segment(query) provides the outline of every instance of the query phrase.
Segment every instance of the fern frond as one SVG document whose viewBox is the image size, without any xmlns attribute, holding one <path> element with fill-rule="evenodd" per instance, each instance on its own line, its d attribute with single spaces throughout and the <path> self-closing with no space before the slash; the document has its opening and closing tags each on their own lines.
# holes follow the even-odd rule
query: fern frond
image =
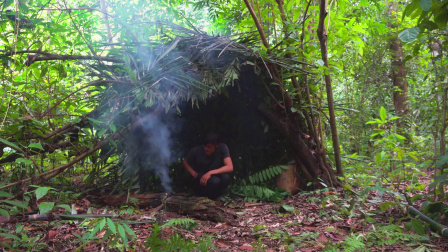
<svg viewBox="0 0 448 252">
<path fill-rule="evenodd" d="M 365 244 L 359 240 L 352 236 L 350 237 L 349 237 L 343 242 L 344 252 L 353 252 L 361 249 L 364 248 Z"/>
<path fill-rule="evenodd" d="M 194 220 L 189 218 L 175 218 L 168 221 L 168 222 L 163 225 L 162 224 L 162 228 L 164 228 L 176 226 L 184 226 L 195 225 L 198 223 Z"/>
<path fill-rule="evenodd" d="M 266 169 L 249 176 L 247 179 L 250 184 L 259 184 L 267 181 L 273 178 L 281 173 L 283 169 L 288 169 L 288 167 L 286 166 L 273 166 Z"/>
</svg>

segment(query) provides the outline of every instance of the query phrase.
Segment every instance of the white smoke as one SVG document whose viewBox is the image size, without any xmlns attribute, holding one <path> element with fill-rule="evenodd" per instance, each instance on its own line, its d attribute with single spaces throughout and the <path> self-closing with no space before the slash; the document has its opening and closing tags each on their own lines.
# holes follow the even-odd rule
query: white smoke
<svg viewBox="0 0 448 252">
<path fill-rule="evenodd" d="M 148 150 L 144 152 L 150 155 L 146 158 L 142 160 L 146 161 L 144 165 L 149 165 L 149 169 L 155 173 L 158 176 L 165 191 L 166 192 L 171 193 L 171 179 L 169 175 L 169 167 L 173 160 L 171 150 L 171 133 L 167 125 L 161 121 L 159 117 L 157 116 L 152 118 L 143 124 L 143 129 L 147 135 L 145 140 L 144 140 L 147 144 Z"/>
<path fill-rule="evenodd" d="M 135 116 L 134 114 L 132 121 L 136 122 L 143 121 L 141 125 L 133 129 L 130 133 L 131 134 L 126 140 L 126 147 L 127 161 L 125 164 L 127 177 L 138 174 L 140 190 L 145 191 L 149 185 L 144 183 L 149 183 L 148 178 L 153 173 L 158 177 L 165 192 L 170 193 L 172 192 L 171 183 L 171 179 L 169 175 L 169 167 L 175 159 L 173 157 L 171 147 L 172 143 L 171 139 L 173 127 L 167 127 L 174 122 L 166 123 L 162 120 L 161 115 L 154 115 L 149 118 L 144 115 Z M 170 119 L 171 114 L 164 119 Z"/>
</svg>

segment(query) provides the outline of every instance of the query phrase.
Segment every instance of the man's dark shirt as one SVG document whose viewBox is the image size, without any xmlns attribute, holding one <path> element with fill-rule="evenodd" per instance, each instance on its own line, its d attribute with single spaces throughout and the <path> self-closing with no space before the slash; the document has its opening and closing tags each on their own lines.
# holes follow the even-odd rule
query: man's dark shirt
<svg viewBox="0 0 448 252">
<path fill-rule="evenodd" d="M 217 169 L 224 166 L 224 158 L 230 157 L 229 150 L 226 144 L 220 143 L 213 154 L 209 156 L 207 156 L 204 150 L 204 146 L 202 145 L 197 146 L 191 149 L 185 157 L 188 163 L 197 173 L 201 173 L 203 174 L 211 170 Z"/>
</svg>

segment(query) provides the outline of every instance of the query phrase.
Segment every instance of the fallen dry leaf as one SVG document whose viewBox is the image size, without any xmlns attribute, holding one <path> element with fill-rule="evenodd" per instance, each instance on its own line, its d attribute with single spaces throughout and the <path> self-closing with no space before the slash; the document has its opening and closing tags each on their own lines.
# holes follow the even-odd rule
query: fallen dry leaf
<svg viewBox="0 0 448 252">
<path fill-rule="evenodd" d="M 239 251 L 240 250 L 252 251 L 253 249 L 253 247 L 249 244 L 245 244 L 243 245 L 238 247 Z"/>
<path fill-rule="evenodd" d="M 230 248 L 231 246 L 227 241 L 223 240 L 218 240 L 217 243 L 218 246 L 224 248 Z"/>
<path fill-rule="evenodd" d="M 98 232 L 96 236 L 100 238 L 103 238 L 106 232 L 106 230 L 103 230 L 99 232 L 99 234 Z"/>
<path fill-rule="evenodd" d="M 222 229 L 213 228 L 209 228 L 211 229 L 204 229 L 204 232 L 210 233 L 214 233 L 219 231 Z"/>
<path fill-rule="evenodd" d="M 317 241 L 323 244 L 325 244 L 328 240 L 328 239 L 324 233 L 320 233 L 318 239 L 317 237 Z"/>
<path fill-rule="evenodd" d="M 57 233 L 57 231 L 55 230 L 49 230 L 48 235 L 48 239 L 51 240 L 54 238 Z"/>
</svg>

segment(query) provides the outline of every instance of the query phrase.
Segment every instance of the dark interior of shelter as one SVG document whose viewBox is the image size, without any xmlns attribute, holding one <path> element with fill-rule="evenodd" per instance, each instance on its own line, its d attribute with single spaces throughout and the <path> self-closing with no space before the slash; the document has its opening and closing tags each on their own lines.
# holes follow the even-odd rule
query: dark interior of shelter
<svg viewBox="0 0 448 252">
<path fill-rule="evenodd" d="M 190 148 L 202 144 L 206 134 L 212 132 L 218 134 L 220 141 L 228 145 L 234 166 L 233 181 L 246 177 L 250 174 L 267 168 L 272 165 L 285 164 L 289 162 L 287 144 L 282 142 L 284 138 L 276 128 L 272 127 L 256 107 L 259 103 L 263 102 L 264 87 L 258 82 L 263 80 L 251 70 L 246 70 L 240 74 L 238 81 L 232 86 L 226 87 L 220 94 L 208 99 L 204 102 L 199 102 L 198 105 L 187 102 L 179 105 L 179 109 L 174 116 L 170 113 L 164 114 L 162 120 L 175 122 L 170 128 L 172 136 L 171 150 L 176 160 L 170 167 L 170 175 L 172 179 L 172 185 L 175 192 L 187 191 L 192 178 L 182 167 L 182 158 Z M 155 191 L 162 190 L 157 177 L 150 176 L 140 183 L 145 183 L 145 191 Z"/>
</svg>

